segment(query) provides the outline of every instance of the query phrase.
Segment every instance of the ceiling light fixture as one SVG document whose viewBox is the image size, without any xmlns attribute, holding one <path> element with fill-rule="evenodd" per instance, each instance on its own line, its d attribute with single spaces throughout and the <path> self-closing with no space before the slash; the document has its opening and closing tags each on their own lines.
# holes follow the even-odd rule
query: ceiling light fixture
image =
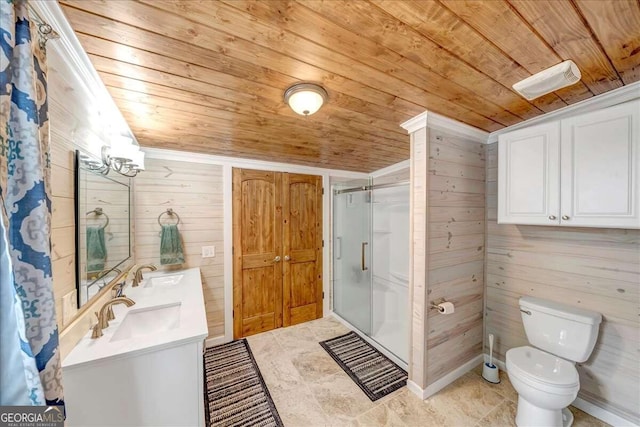
<svg viewBox="0 0 640 427">
<path fill-rule="evenodd" d="M 529 101 L 554 91 L 576 83 L 581 80 L 581 72 L 575 63 L 569 59 L 561 63 L 533 75 L 513 85 L 513 89 Z"/>
<path fill-rule="evenodd" d="M 306 116 L 313 114 L 319 110 L 328 98 L 328 94 L 321 86 L 311 83 L 300 83 L 292 86 L 287 89 L 284 94 L 284 99 L 291 109 L 298 114 Z"/>
</svg>

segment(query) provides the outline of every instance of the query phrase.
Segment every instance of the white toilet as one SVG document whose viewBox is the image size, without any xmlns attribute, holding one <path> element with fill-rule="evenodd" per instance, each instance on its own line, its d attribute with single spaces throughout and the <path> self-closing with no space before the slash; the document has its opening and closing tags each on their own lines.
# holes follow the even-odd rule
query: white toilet
<svg viewBox="0 0 640 427">
<path fill-rule="evenodd" d="M 509 378 L 519 396 L 516 419 L 516 424 L 520 427 L 569 427 L 573 421 L 573 416 L 567 408 L 576 398 L 580 387 L 578 373 L 574 363 L 587 361 L 595 345 L 601 320 L 601 314 L 534 297 L 522 297 L 519 301 L 520 309 L 527 338 L 532 346 L 519 347 L 508 350 L 506 354 L 506 366 Z"/>
</svg>

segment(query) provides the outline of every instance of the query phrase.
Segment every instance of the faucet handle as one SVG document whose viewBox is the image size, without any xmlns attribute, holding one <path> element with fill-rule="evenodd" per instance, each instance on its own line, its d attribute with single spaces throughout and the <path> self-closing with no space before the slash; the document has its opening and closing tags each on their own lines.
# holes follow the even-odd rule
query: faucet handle
<svg viewBox="0 0 640 427">
<path fill-rule="evenodd" d="M 101 324 L 100 326 L 101 322 L 100 316 L 98 312 L 95 312 L 98 322 L 93 326 L 92 339 L 100 338 L 103 334 Z"/>
</svg>

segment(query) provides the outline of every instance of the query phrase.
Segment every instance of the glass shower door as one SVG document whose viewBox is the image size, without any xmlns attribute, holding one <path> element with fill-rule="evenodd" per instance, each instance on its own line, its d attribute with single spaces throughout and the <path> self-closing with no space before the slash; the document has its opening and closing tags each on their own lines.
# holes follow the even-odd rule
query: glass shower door
<svg viewBox="0 0 640 427">
<path fill-rule="evenodd" d="M 333 248 L 334 276 L 334 310 L 337 314 L 367 335 L 371 335 L 371 312 L 372 302 L 370 253 L 371 247 L 371 191 L 357 191 L 341 192 L 341 190 L 368 185 L 368 181 L 348 182 L 334 187 L 333 209 L 334 213 Z"/>
</svg>

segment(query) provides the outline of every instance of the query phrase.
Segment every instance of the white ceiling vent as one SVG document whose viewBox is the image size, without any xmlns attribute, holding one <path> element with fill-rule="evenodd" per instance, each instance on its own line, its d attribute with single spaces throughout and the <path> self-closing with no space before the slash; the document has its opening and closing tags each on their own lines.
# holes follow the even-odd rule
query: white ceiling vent
<svg viewBox="0 0 640 427">
<path fill-rule="evenodd" d="M 513 85 L 513 89 L 528 100 L 532 100 L 541 96 L 570 85 L 577 83 L 581 78 L 581 74 L 576 64 L 572 60 L 567 60 L 531 76 Z"/>
</svg>

